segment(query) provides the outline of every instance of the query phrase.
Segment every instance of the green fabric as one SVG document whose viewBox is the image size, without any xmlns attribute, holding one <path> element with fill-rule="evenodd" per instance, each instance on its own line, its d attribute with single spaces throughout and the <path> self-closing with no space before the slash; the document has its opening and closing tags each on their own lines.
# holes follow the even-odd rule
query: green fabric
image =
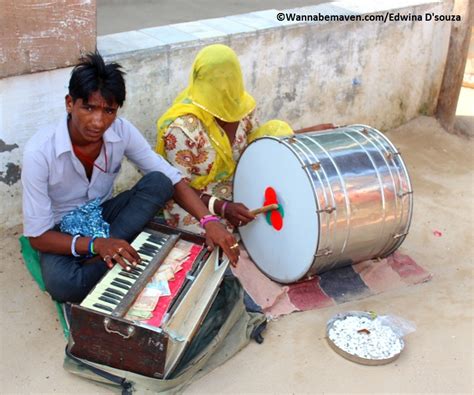
<svg viewBox="0 0 474 395">
<path fill-rule="evenodd" d="M 45 292 L 46 291 L 44 282 L 41 270 L 39 253 L 32 247 L 29 241 L 26 237 L 22 235 L 19 239 L 22 254 L 25 265 L 34 280 L 37 284 L 41 291 Z M 63 331 L 66 340 L 69 336 L 69 329 L 65 319 L 63 310 L 61 304 L 57 302 L 55 302 L 57 312 Z"/>
<path fill-rule="evenodd" d="M 40 265 L 40 261 L 39 254 L 31 245 L 29 241 L 26 237 L 22 235 L 19 239 L 21 250 L 25 264 L 29 272 L 35 281 L 38 285 L 41 291 L 45 291 L 45 285 L 43 279 Z"/>
</svg>

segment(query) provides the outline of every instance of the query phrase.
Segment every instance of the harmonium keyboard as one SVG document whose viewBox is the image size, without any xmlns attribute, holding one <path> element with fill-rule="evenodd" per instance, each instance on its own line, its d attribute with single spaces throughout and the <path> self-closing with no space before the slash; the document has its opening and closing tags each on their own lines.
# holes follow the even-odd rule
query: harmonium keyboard
<svg viewBox="0 0 474 395">
<path fill-rule="evenodd" d="M 152 222 L 135 239 L 131 244 L 141 256 L 141 263 L 130 271 L 126 271 L 118 264 L 108 271 L 81 304 L 72 305 L 69 350 L 74 356 L 93 362 L 155 378 L 167 378 L 176 366 L 204 319 L 218 291 L 229 261 L 225 256 L 220 257 L 219 250 L 208 251 L 203 237 L 174 229 Z"/>
</svg>

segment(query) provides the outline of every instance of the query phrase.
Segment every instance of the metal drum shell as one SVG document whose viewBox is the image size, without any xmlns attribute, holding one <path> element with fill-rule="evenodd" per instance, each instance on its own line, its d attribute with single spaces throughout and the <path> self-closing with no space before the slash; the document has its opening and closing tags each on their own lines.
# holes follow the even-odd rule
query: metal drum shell
<svg viewBox="0 0 474 395">
<path fill-rule="evenodd" d="M 399 247 L 408 233 L 413 210 L 412 188 L 408 172 L 400 154 L 386 136 L 375 129 L 365 125 L 352 125 L 331 130 L 283 138 L 269 137 L 262 138 L 276 140 L 287 148 L 295 155 L 312 186 L 316 203 L 319 222 L 319 235 L 313 259 L 305 278 L 334 268 L 368 259 L 387 256 Z M 267 267 L 265 273 L 276 281 L 287 282 L 283 279 L 275 277 Z M 258 144 L 259 139 L 249 145 Z M 238 162 L 236 174 L 240 171 Z M 243 152 L 241 161 L 246 159 Z M 251 258 L 253 251 L 248 251 Z"/>
</svg>

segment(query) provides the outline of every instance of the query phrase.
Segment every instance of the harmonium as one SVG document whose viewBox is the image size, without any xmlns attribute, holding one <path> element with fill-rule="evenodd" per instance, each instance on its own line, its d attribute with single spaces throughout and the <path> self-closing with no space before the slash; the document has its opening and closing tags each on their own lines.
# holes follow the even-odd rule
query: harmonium
<svg viewBox="0 0 474 395">
<path fill-rule="evenodd" d="M 74 356 L 93 362 L 155 378 L 167 378 L 171 374 L 202 323 L 217 293 L 229 262 L 227 257 L 220 255 L 219 249 L 208 251 L 203 237 L 151 222 L 135 239 L 132 244 L 141 257 L 141 262 L 129 272 L 117 264 L 109 270 L 81 304 L 72 305 L 69 350 Z"/>
</svg>

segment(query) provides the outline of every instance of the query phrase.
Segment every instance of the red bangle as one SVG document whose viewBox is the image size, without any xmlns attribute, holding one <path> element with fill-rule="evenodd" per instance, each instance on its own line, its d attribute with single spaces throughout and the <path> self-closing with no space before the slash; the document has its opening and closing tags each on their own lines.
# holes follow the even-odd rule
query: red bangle
<svg viewBox="0 0 474 395">
<path fill-rule="evenodd" d="M 229 201 L 225 200 L 221 207 L 221 217 L 224 218 L 225 218 L 225 212 L 226 208 L 229 203 Z"/>
<path fill-rule="evenodd" d="M 210 222 L 219 222 L 219 218 L 213 215 L 206 215 L 202 217 L 199 222 L 200 222 L 200 226 L 204 229 L 205 225 Z"/>
</svg>

